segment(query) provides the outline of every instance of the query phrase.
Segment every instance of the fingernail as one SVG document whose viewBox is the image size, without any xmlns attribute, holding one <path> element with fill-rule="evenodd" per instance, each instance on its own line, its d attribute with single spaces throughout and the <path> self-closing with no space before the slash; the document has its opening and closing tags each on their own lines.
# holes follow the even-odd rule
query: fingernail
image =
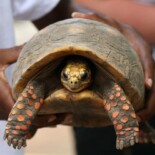
<svg viewBox="0 0 155 155">
<path fill-rule="evenodd" d="M 56 116 L 53 116 L 48 119 L 48 123 L 49 123 L 53 122 L 56 118 Z"/>
<path fill-rule="evenodd" d="M 151 88 L 153 83 L 152 79 L 150 77 L 148 80 L 147 78 L 147 82 L 146 80 L 148 86 Z"/>
<path fill-rule="evenodd" d="M 73 17 L 74 17 L 79 14 L 78 12 L 74 12 L 70 15 Z"/>
</svg>

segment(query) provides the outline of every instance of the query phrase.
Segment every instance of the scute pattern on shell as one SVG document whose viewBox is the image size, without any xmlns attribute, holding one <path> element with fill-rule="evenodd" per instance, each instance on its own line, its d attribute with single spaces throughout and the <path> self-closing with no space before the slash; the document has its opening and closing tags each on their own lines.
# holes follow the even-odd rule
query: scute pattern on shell
<svg viewBox="0 0 155 155">
<path fill-rule="evenodd" d="M 81 55 L 87 57 L 93 61 L 93 62 L 98 64 L 106 70 L 111 76 L 111 78 L 121 85 L 131 100 L 135 95 L 139 101 L 139 104 L 135 105 L 135 108 L 139 108 L 143 100 L 144 92 L 144 87 L 143 83 L 144 81 L 142 68 L 135 51 L 133 49 L 130 45 L 127 39 L 119 32 L 113 28 L 105 24 L 98 22 L 90 20 L 84 19 L 69 19 L 62 21 L 58 22 L 49 26 L 38 33 L 27 43 L 21 53 L 16 65 L 16 68 L 14 74 L 13 85 L 14 95 L 17 97 L 19 93 L 23 90 L 29 80 L 40 70 L 46 65 L 59 57 L 71 54 L 76 55 Z"/>
</svg>

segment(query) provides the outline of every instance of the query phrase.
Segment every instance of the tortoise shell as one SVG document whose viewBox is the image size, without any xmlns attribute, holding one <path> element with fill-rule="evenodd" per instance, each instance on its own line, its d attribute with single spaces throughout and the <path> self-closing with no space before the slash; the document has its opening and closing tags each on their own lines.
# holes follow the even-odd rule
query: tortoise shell
<svg viewBox="0 0 155 155">
<path fill-rule="evenodd" d="M 113 124 L 117 133 L 116 148 L 119 149 L 132 145 L 136 142 L 138 142 L 138 134 L 139 128 L 135 112 L 136 111 L 143 107 L 144 95 L 144 77 L 142 67 L 136 52 L 130 44 L 126 37 L 123 36 L 119 31 L 114 28 L 102 23 L 86 19 L 70 19 L 58 22 L 47 27 L 39 32 L 26 44 L 21 52 L 16 65 L 13 78 L 13 92 L 16 102 L 9 116 L 4 137 L 8 139 L 8 144 L 12 144 L 14 148 L 18 147 L 19 148 L 26 145 L 26 134 L 30 129 L 36 115 L 47 115 L 51 114 L 56 116 L 55 124 L 61 124 L 88 127 L 101 127 Z M 84 89 L 78 92 L 69 91 L 61 81 L 60 72 L 64 66 L 64 62 L 69 59 L 76 64 L 76 59 L 84 60 L 84 65 L 87 63 L 91 72 L 92 83 Z"/>
<path fill-rule="evenodd" d="M 70 55 L 79 55 L 85 57 L 89 59 L 98 67 L 98 66 L 102 68 L 109 74 L 111 78 L 119 84 L 123 89 L 131 102 L 133 106 L 136 111 L 143 107 L 144 95 L 144 77 L 142 67 L 138 57 L 135 51 L 132 47 L 128 41 L 119 31 L 108 25 L 99 22 L 86 19 L 66 19 L 68 20 L 61 21 L 51 25 L 42 30 L 38 33 L 26 44 L 21 53 L 17 62 L 13 78 L 13 93 L 16 99 L 23 90 L 27 84 L 38 72 L 45 71 L 45 65 L 52 64 L 54 69 L 57 65 L 61 63 L 61 58 Z M 40 114 L 47 114 L 46 109 Z M 59 107 L 57 107 L 56 111 L 59 112 Z"/>
</svg>

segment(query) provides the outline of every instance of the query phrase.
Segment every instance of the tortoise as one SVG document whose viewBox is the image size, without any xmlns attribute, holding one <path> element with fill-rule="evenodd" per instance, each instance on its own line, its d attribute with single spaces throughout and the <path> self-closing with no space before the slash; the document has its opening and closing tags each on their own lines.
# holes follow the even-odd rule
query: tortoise
<svg viewBox="0 0 155 155">
<path fill-rule="evenodd" d="M 13 77 L 13 94 L 16 102 L 10 113 L 4 136 L 4 139 L 7 139 L 9 145 L 19 149 L 26 146 L 26 136 L 30 128 L 32 123 L 36 116 L 54 114 L 57 118 L 56 124 L 70 125 L 78 127 L 104 127 L 110 125 L 114 125 L 117 137 L 116 144 L 116 148 L 119 149 L 133 145 L 138 141 L 139 126 L 137 121 L 135 112 L 144 106 L 144 76 L 142 67 L 136 52 L 130 44 L 126 37 L 114 28 L 106 24 L 86 19 L 67 19 L 50 25 L 37 33 L 24 47 L 21 52 L 16 64 Z"/>
</svg>

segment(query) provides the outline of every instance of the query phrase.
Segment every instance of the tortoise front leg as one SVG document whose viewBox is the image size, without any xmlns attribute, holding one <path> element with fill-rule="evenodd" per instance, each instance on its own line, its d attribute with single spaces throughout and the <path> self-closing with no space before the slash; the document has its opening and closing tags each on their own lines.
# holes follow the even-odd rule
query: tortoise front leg
<svg viewBox="0 0 155 155">
<path fill-rule="evenodd" d="M 103 95 L 104 101 L 103 99 L 104 106 L 109 116 L 112 121 L 115 128 L 116 134 L 117 135 L 116 146 L 117 149 L 123 149 L 123 147 L 126 147 L 131 146 L 135 144 L 135 142 L 138 142 L 138 134 L 139 130 L 138 123 L 137 121 L 135 112 L 130 102 L 127 98 L 122 88 L 117 84 L 112 82 L 111 85 L 110 89 L 107 90 L 106 94 Z"/>
<path fill-rule="evenodd" d="M 26 136 L 28 132 L 29 127 L 31 124 L 40 107 L 43 103 L 44 93 L 44 85 L 40 84 L 39 82 L 33 81 L 31 82 L 30 82 L 18 98 L 13 108 L 12 109 L 8 119 L 8 122 L 6 126 L 4 137 L 4 139 L 7 139 L 8 145 L 10 145 L 12 144 L 15 149 L 17 147 L 19 150 L 22 146 L 25 147 L 26 145 Z"/>
</svg>

